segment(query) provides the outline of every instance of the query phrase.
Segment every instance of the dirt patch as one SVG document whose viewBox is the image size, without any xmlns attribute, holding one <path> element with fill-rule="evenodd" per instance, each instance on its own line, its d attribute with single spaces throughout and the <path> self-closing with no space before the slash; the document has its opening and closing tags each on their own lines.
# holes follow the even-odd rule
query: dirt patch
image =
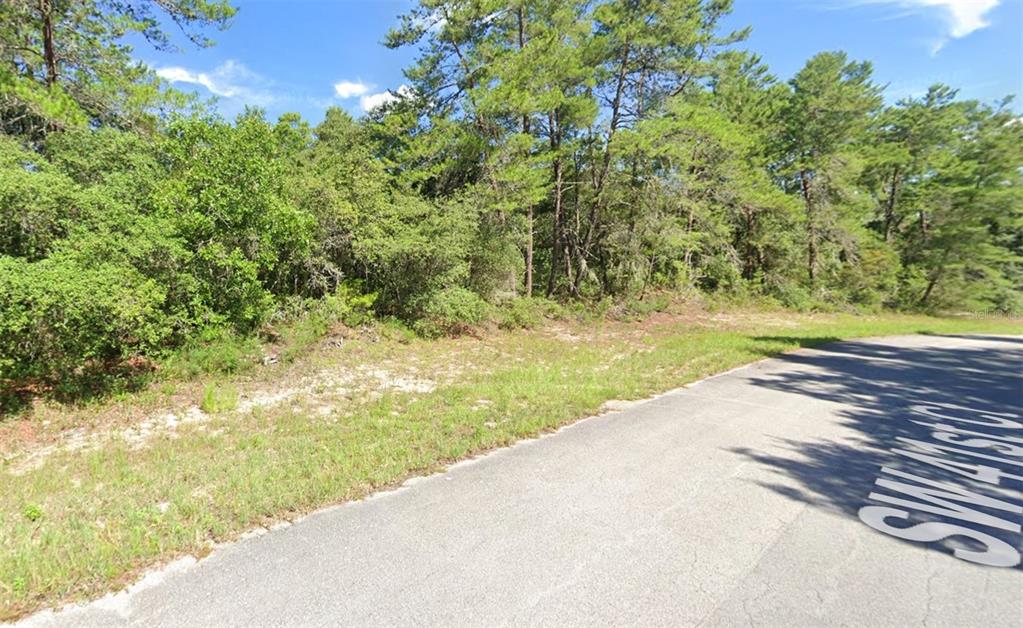
<svg viewBox="0 0 1023 628">
<path fill-rule="evenodd" d="M 235 409 L 220 414 L 221 416 L 242 415 L 263 409 L 270 409 L 288 403 L 299 402 L 310 409 L 315 416 L 330 416 L 353 399 L 370 399 L 378 397 L 389 391 L 408 393 L 428 393 L 436 388 L 437 382 L 416 375 L 416 369 L 397 371 L 377 366 L 362 365 L 349 369 L 325 369 L 303 377 L 294 386 L 272 389 L 253 387 L 242 393 Z M 41 467 L 50 456 L 61 451 L 94 450 L 115 439 L 120 439 L 133 449 L 147 447 L 156 436 L 174 435 L 180 426 L 209 422 L 212 417 L 194 404 L 183 410 L 179 408 L 165 408 L 148 414 L 123 426 L 116 423 L 89 428 L 79 427 L 59 432 L 52 441 L 45 444 L 27 445 L 3 452 L 2 463 L 9 474 L 20 475 Z"/>
<path fill-rule="evenodd" d="M 600 413 L 615 412 L 625 410 L 644 402 L 641 400 L 625 400 L 613 399 L 605 402 L 601 405 Z"/>
</svg>

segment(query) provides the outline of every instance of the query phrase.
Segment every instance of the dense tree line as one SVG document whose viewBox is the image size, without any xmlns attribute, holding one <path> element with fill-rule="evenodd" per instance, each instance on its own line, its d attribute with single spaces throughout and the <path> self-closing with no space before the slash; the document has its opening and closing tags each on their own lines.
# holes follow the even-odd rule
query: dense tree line
<svg viewBox="0 0 1023 628">
<path fill-rule="evenodd" d="M 336 107 L 314 128 L 294 113 L 271 122 L 257 109 L 226 122 L 204 105 L 165 87 L 151 70 L 133 61 L 122 36 L 136 32 L 158 47 L 170 47 L 172 38 L 160 25 L 177 24 L 197 45 L 209 45 L 205 30 L 225 27 L 235 13 L 225 0 L 4 0 L 0 5 L 0 381 L 57 380 L 90 365 L 111 365 L 137 355 L 153 355 L 212 332 L 254 333 L 277 313 L 333 295 L 374 294 L 374 310 L 410 321 L 479 321 L 490 303 L 525 297 L 564 299 L 640 298 L 652 290 L 703 291 L 766 299 L 794 308 L 846 307 L 1018 312 L 1023 308 L 1023 124 L 1006 101 L 992 105 L 957 99 L 955 89 L 936 84 L 927 94 L 886 105 L 869 63 L 833 51 L 815 55 L 790 81 L 781 81 L 742 43 L 748 31 L 722 32 L 730 0 L 422 0 L 385 38 L 390 47 L 417 46 L 419 56 L 394 100 L 358 120 Z"/>
</svg>

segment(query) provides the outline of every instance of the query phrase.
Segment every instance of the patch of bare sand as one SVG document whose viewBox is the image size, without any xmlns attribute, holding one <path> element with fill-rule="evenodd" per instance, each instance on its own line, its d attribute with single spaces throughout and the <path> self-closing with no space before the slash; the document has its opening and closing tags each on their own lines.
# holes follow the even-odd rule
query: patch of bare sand
<svg viewBox="0 0 1023 628">
<path fill-rule="evenodd" d="M 412 370 L 392 370 L 378 366 L 360 365 L 349 369 L 325 369 L 303 377 L 291 386 L 252 389 L 242 393 L 234 410 L 222 413 L 223 416 L 241 415 L 298 401 L 311 409 L 316 416 L 328 416 L 338 409 L 337 399 L 372 399 L 388 392 L 428 393 L 436 388 L 437 382 L 419 376 Z M 84 451 L 96 449 L 113 440 L 119 439 L 135 450 L 148 446 L 155 437 L 167 435 L 175 438 L 180 427 L 208 422 L 212 417 L 197 406 L 191 405 L 183 410 L 166 408 L 145 415 L 125 426 L 114 425 L 100 426 L 93 428 L 79 427 L 60 432 L 53 441 L 42 445 L 3 453 L 3 466 L 9 474 L 20 475 L 41 467 L 50 456 L 61 451 Z"/>
</svg>

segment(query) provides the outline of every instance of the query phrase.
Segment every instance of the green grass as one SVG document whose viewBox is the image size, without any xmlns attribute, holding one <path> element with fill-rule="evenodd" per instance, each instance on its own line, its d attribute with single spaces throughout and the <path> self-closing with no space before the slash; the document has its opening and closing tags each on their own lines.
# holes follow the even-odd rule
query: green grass
<svg viewBox="0 0 1023 628">
<path fill-rule="evenodd" d="M 199 406 L 202 411 L 208 414 L 216 414 L 236 409 L 238 402 L 238 391 L 233 385 L 221 383 L 212 383 L 206 385 L 204 389 L 202 398 Z"/>
<path fill-rule="evenodd" d="M 213 542 L 228 540 L 247 529 L 369 493 L 412 476 L 441 469 L 446 463 L 557 427 L 593 413 L 607 400 L 642 398 L 763 357 L 833 339 L 908 333 L 1023 333 L 1018 321 L 913 317 L 789 316 L 772 325 L 753 322 L 728 331 L 690 326 L 684 322 L 624 336 L 598 332 L 593 342 L 558 342 L 541 333 L 508 332 L 478 342 L 498 347 L 486 369 L 470 368 L 452 382 L 426 394 L 394 393 L 353 405 L 343 414 L 313 416 L 289 407 L 245 414 L 215 415 L 206 423 L 183 426 L 173 435 L 162 435 L 144 449 L 116 439 L 102 449 L 66 451 L 52 455 L 42 467 L 17 476 L 0 467 L 0 619 L 12 619 L 44 605 L 95 595 L 128 582 L 144 568 L 183 553 L 204 554 Z M 227 410 L 238 402 L 227 386 L 207 388 L 212 409 Z M 446 345 L 419 341 L 407 345 L 394 342 L 397 351 L 428 353 Z"/>
<path fill-rule="evenodd" d="M 176 351 L 166 358 L 161 365 L 161 377 L 166 379 L 189 380 L 208 373 L 239 373 L 251 369 L 258 363 L 261 353 L 259 341 L 254 337 L 241 337 L 225 331 L 211 330 L 206 336 L 198 341 L 190 343 Z"/>
</svg>

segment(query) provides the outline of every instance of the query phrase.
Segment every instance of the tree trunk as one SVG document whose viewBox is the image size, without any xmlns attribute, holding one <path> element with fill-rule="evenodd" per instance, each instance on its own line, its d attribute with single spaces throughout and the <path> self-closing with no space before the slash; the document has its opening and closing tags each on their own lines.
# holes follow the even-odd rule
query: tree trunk
<svg viewBox="0 0 1023 628">
<path fill-rule="evenodd" d="M 554 292 L 557 271 L 563 251 L 564 237 L 564 221 L 562 205 L 562 162 L 560 156 L 555 156 L 553 164 L 553 173 L 555 182 L 554 211 L 554 235 L 552 245 L 551 266 L 547 284 L 546 297 L 551 297 Z"/>
<path fill-rule="evenodd" d="M 884 215 L 884 239 L 886 243 L 890 243 L 892 239 L 894 223 L 894 210 L 897 191 L 898 173 L 897 166 L 893 171 L 887 200 Z"/>
<path fill-rule="evenodd" d="M 527 232 L 525 256 L 525 266 L 524 293 L 527 298 L 532 296 L 533 285 L 534 229 L 533 207 L 531 205 L 527 207 Z"/>
<path fill-rule="evenodd" d="M 51 0 L 39 0 L 39 9 L 43 25 L 44 58 L 46 67 L 46 73 L 45 82 L 48 87 L 53 86 L 57 80 L 57 65 L 54 38 L 52 8 Z"/>
<path fill-rule="evenodd" d="M 554 156 L 552 164 L 554 184 L 554 232 L 552 244 L 551 266 L 548 278 L 546 295 L 549 299 L 554 292 L 559 263 L 564 252 L 564 229 L 563 192 L 563 166 L 562 159 L 559 153 L 561 136 L 560 123 L 558 112 L 554 111 L 548 114 L 550 145 L 551 150 Z"/>
<path fill-rule="evenodd" d="M 938 280 L 938 275 L 934 275 L 930 280 L 919 302 L 919 305 L 922 306 L 926 305 Z"/>
<path fill-rule="evenodd" d="M 818 250 L 816 216 L 808 179 L 806 171 L 800 171 L 800 179 L 805 205 L 807 220 L 807 264 L 808 278 L 811 289 L 813 289 L 816 279 L 818 258 Z"/>
<path fill-rule="evenodd" d="M 930 298 L 935 287 L 944 273 L 945 267 L 950 256 L 951 251 L 951 247 L 946 247 L 942 252 L 941 257 L 937 266 L 931 274 L 926 288 L 919 301 L 919 306 L 925 306 Z"/>
<path fill-rule="evenodd" d="M 622 101 L 626 83 L 628 63 L 631 50 L 630 42 L 626 41 L 616 84 L 615 96 L 612 103 L 609 130 L 606 141 L 601 167 L 594 182 L 594 198 L 592 202 L 587 228 L 579 255 L 579 267 L 573 286 L 573 292 L 578 292 L 580 283 L 587 270 L 586 259 L 590 250 L 602 207 L 607 178 L 610 168 L 612 153 L 612 142 L 620 122 Z"/>
<path fill-rule="evenodd" d="M 526 227 L 527 231 L 524 256 L 525 260 L 524 294 L 528 298 L 532 296 L 533 286 L 534 235 L 534 210 L 531 203 L 526 208 Z M 525 47 L 525 33 L 526 23 L 523 9 L 521 5 L 517 8 L 518 28 L 518 46 L 520 51 Z M 522 114 L 522 133 L 530 135 L 530 119 L 528 114 Z"/>
<path fill-rule="evenodd" d="M 753 239 L 753 233 L 756 227 L 756 217 L 755 210 L 748 206 L 744 206 L 742 211 L 745 223 L 745 232 L 741 237 L 742 241 L 743 259 L 743 270 L 742 275 L 745 280 L 750 281 L 755 277 L 758 267 L 758 252 L 752 241 Z M 736 248 L 739 249 L 738 243 Z"/>
</svg>

